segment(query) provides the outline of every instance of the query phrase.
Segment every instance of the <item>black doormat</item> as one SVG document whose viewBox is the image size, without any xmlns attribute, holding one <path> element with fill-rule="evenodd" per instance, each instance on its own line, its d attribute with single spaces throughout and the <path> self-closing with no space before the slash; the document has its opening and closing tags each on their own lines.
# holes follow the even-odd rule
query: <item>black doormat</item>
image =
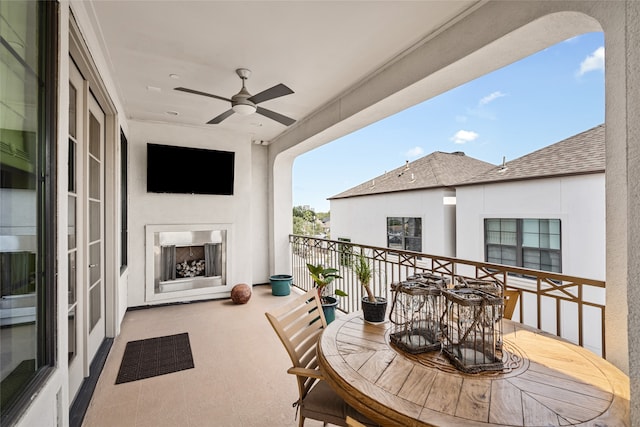
<svg viewBox="0 0 640 427">
<path fill-rule="evenodd" d="M 188 332 L 174 335 L 131 341 L 127 343 L 115 384 L 129 382 L 188 369 L 194 368 L 194 364 L 189 339 Z"/>
</svg>

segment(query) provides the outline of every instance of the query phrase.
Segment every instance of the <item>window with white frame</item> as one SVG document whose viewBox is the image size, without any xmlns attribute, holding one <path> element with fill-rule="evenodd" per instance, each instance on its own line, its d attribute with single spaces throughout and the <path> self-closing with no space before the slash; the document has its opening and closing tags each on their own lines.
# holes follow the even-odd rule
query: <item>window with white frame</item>
<svg viewBox="0 0 640 427">
<path fill-rule="evenodd" d="M 387 217 L 387 247 L 392 249 L 407 250 L 421 252 L 422 250 L 422 225 L 421 218 L 397 217 Z"/>
<path fill-rule="evenodd" d="M 559 219 L 538 219 L 492 218 L 484 221 L 485 236 L 485 258 L 487 262 L 521 267 L 531 269 L 561 273 L 561 223 Z"/>
</svg>

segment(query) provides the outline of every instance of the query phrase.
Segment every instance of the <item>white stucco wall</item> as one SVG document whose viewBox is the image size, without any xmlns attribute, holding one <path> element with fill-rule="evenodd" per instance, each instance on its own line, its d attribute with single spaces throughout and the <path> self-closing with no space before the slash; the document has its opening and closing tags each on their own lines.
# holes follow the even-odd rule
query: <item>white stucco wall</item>
<svg viewBox="0 0 640 427">
<path fill-rule="evenodd" d="M 227 237 L 227 256 L 229 269 L 227 273 L 227 286 L 210 288 L 210 293 L 193 297 L 197 299 L 227 297 L 234 284 L 241 283 L 254 284 L 253 261 L 246 254 L 266 252 L 265 223 L 253 221 L 255 212 L 266 212 L 266 181 L 253 177 L 253 169 L 264 175 L 264 167 L 255 164 L 253 154 L 265 158 L 261 151 L 254 150 L 250 140 L 216 129 L 205 129 L 193 127 L 131 121 L 129 139 L 129 189 L 130 193 L 129 212 L 129 272 L 128 307 L 154 304 L 145 297 L 145 263 L 133 260 L 145 260 L 145 225 L 156 225 L 228 224 L 231 228 Z M 230 196 L 218 195 L 166 194 L 146 193 L 146 143 L 183 146 L 235 152 L 234 194 Z M 184 297 L 162 298 L 162 303 L 183 300 Z M 266 259 L 260 264 L 263 271 L 267 256 L 261 255 Z M 261 237 L 260 241 L 252 237 L 254 233 Z M 211 170 L 213 180 L 216 172 Z"/>
<path fill-rule="evenodd" d="M 422 219 L 422 252 L 432 254 L 448 256 L 454 256 L 452 243 L 455 238 L 454 230 L 450 226 L 453 219 L 453 212 L 452 207 L 443 205 L 443 197 L 451 193 L 441 189 L 413 191 L 338 199 L 330 200 L 331 226 L 331 238 L 335 240 L 339 238 L 349 238 L 352 242 L 374 246 L 387 247 L 387 217 L 409 217 Z"/>
<path fill-rule="evenodd" d="M 528 218 L 561 219 L 562 273 L 599 280 L 605 280 L 606 270 L 605 201 L 605 181 L 604 174 L 595 174 L 558 178 L 543 179 L 458 187 L 457 192 L 457 254 L 458 258 L 484 262 L 484 218 Z"/>
</svg>

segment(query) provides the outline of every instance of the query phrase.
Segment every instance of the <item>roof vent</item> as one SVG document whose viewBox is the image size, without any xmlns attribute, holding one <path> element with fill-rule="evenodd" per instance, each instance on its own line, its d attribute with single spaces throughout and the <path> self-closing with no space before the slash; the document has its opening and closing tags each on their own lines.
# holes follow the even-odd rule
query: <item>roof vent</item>
<svg viewBox="0 0 640 427">
<path fill-rule="evenodd" d="M 410 161 L 406 160 L 405 167 L 405 169 L 409 169 L 409 162 Z"/>
<path fill-rule="evenodd" d="M 465 153 L 461 151 L 457 151 L 450 153 L 453 155 L 461 156 L 465 156 Z"/>
<path fill-rule="evenodd" d="M 503 160 L 498 172 L 503 172 L 507 170 L 506 162 L 506 158 L 507 157 L 503 156 Z"/>
</svg>

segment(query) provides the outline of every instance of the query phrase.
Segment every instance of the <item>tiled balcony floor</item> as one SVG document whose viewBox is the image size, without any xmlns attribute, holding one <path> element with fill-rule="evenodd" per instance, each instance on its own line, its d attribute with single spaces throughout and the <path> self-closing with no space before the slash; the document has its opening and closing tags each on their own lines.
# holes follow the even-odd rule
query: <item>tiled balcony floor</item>
<svg viewBox="0 0 640 427">
<path fill-rule="evenodd" d="M 298 396 L 295 377 L 285 372 L 291 365 L 286 351 L 264 315 L 265 311 L 285 303 L 289 297 L 272 297 L 270 285 L 253 287 L 253 294 L 248 304 L 236 305 L 229 300 L 219 300 L 175 305 L 128 311 L 123 321 L 121 334 L 115 339 L 83 422 L 83 427 L 172 426 L 188 427 L 201 426 L 258 426 L 263 427 L 296 426 L 295 409 L 291 406 Z M 115 385 L 115 381 L 127 341 L 188 332 L 193 355 L 195 368 L 151 378 Z M 323 424 L 307 419 L 304 426 L 315 427 Z"/>
</svg>

